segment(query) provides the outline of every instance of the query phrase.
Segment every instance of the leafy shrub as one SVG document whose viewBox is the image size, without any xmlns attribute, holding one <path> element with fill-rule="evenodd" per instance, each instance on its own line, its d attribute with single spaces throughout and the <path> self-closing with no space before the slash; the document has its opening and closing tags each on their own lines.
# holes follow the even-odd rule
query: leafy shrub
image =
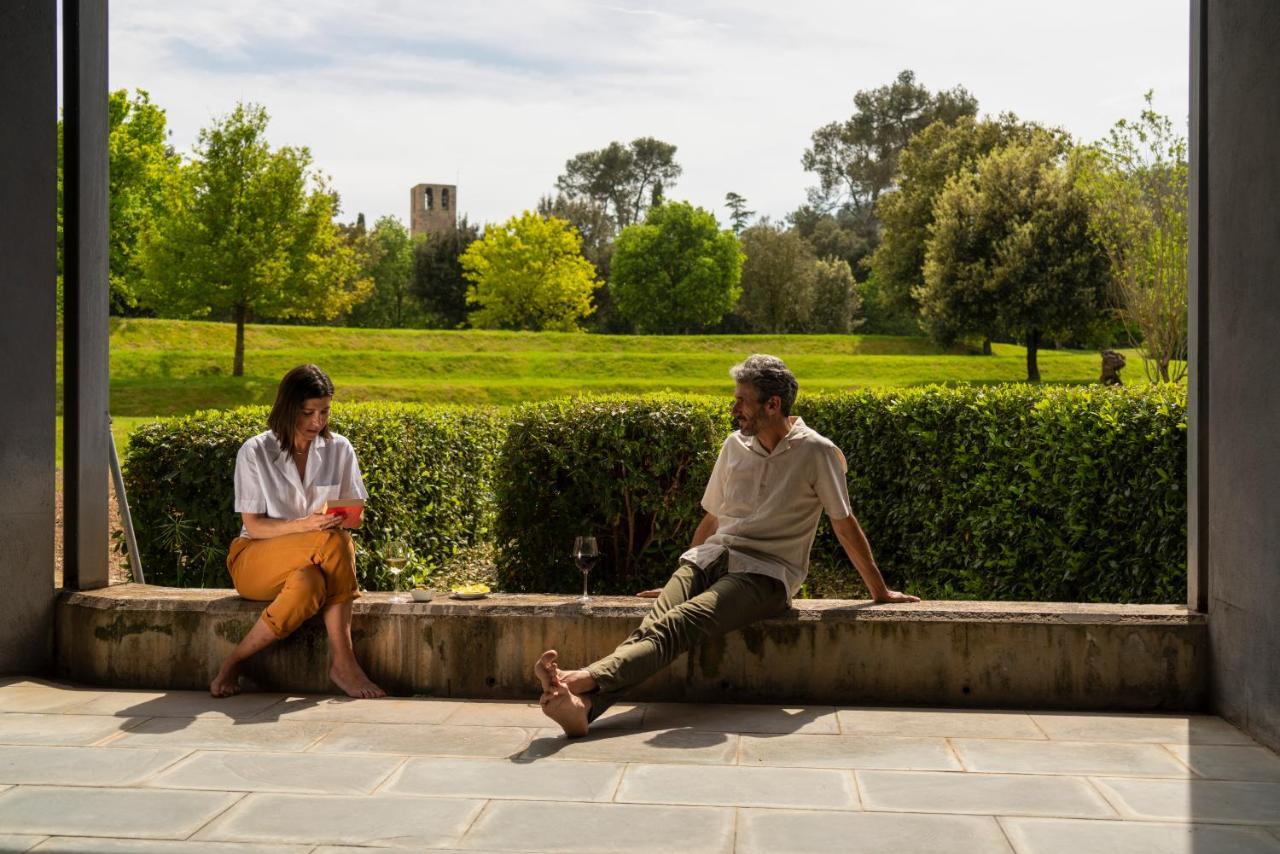
<svg viewBox="0 0 1280 854">
<path fill-rule="evenodd" d="M 1163 387 L 1113 389 L 1015 385 L 860 392 L 800 398 L 796 413 L 842 448 L 848 460 L 851 501 L 890 584 L 928 598 L 1054 601 L 1179 602 L 1185 591 L 1185 403 L 1183 392 Z M 725 401 L 695 398 L 608 399 L 535 404 L 517 413 L 500 457 L 496 483 L 499 580 L 510 590 L 573 592 L 581 582 L 569 554 L 574 535 L 595 533 L 603 557 L 591 584 L 596 591 L 624 593 L 664 583 L 702 515 L 698 503 L 720 443 L 730 428 Z M 841 588 L 833 572 L 856 576 L 824 518 L 813 551 L 815 592 Z"/>
<path fill-rule="evenodd" d="M 363 588 L 388 590 L 391 582 L 380 554 L 387 540 L 402 536 L 413 549 L 412 571 L 419 578 L 448 561 L 456 551 L 488 538 L 492 524 L 492 472 L 501 433 L 500 421 L 491 410 L 438 408 L 407 404 L 339 404 L 334 406 L 330 429 L 348 438 L 354 446 L 370 496 L 362 527 L 357 534 L 357 572 Z M 234 512 L 233 475 L 237 451 L 246 439 L 266 429 L 266 407 L 251 407 L 227 411 L 209 411 L 139 426 L 129 438 L 125 476 L 146 578 L 151 583 L 190 587 L 231 587 L 224 560 L 228 546 L 240 529 L 239 515 Z"/>
<path fill-rule="evenodd" d="M 499 460 L 495 481 L 498 577 L 505 590 L 537 592 L 581 590 L 581 578 L 570 554 L 575 535 L 596 535 L 602 557 L 590 580 L 596 593 L 627 593 L 664 581 L 687 546 L 702 515 L 698 507 L 720 443 L 729 430 L 728 406 L 712 399 L 664 396 L 644 398 L 601 397 L 564 400 L 523 407 L 514 413 Z"/>
</svg>

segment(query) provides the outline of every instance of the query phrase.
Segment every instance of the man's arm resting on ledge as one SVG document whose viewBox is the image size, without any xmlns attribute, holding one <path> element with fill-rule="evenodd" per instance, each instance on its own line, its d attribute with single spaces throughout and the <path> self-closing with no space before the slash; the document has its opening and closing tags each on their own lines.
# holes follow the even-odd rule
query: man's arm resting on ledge
<svg viewBox="0 0 1280 854">
<path fill-rule="evenodd" d="M 695 531 L 692 541 L 691 546 L 696 547 L 702 545 L 718 528 L 718 518 L 710 513 L 706 513 Z M 639 591 L 636 596 L 647 598 L 656 598 L 661 592 L 661 588 Z"/>
<path fill-rule="evenodd" d="M 851 514 L 843 519 L 831 520 L 833 530 L 849 558 L 861 576 L 874 602 L 879 603 L 892 603 L 919 602 L 919 598 L 889 589 L 873 557 L 869 543 L 855 516 Z"/>
</svg>

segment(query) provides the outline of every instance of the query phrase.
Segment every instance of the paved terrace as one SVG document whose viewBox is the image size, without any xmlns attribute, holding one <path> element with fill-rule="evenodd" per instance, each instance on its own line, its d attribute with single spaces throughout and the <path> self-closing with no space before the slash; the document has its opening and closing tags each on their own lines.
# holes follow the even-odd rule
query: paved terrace
<svg viewBox="0 0 1280 854">
<path fill-rule="evenodd" d="M 381 847 L 477 851 L 882 852 L 1213 852 L 1280 852 L 1280 758 L 1217 717 L 648 703 L 615 708 L 586 740 L 567 741 L 548 727 L 537 706 L 518 702 L 409 699 L 353 701 L 335 697 L 250 693 L 218 702 L 199 692 L 129 692 L 18 679 L 0 683 L 0 851 L 75 852 L 286 852 L 318 854 Z"/>
</svg>

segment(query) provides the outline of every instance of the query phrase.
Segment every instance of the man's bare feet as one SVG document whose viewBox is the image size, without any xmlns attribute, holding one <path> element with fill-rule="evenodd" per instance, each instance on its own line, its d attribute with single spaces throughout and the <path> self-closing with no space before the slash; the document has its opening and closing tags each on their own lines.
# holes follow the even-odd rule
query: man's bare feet
<svg viewBox="0 0 1280 854">
<path fill-rule="evenodd" d="M 240 693 L 239 676 L 241 667 L 240 662 L 234 662 L 226 660 L 215 677 L 210 684 L 210 694 L 216 698 L 225 698 Z"/>
<path fill-rule="evenodd" d="M 559 668 L 555 665 L 558 654 L 556 650 L 548 650 L 541 655 L 534 666 L 534 674 L 540 683 L 544 696 L 560 685 L 559 675 Z"/>
<path fill-rule="evenodd" d="M 386 692 L 370 680 L 360 667 L 354 662 L 350 665 L 340 667 L 337 663 L 332 667 L 329 674 L 332 681 L 350 697 L 368 699 L 386 697 Z"/>
<path fill-rule="evenodd" d="M 540 700 L 543 712 L 560 726 L 568 737 L 584 737 L 588 731 L 588 714 L 592 700 L 574 694 L 563 687 L 557 687 L 544 694 Z"/>
</svg>

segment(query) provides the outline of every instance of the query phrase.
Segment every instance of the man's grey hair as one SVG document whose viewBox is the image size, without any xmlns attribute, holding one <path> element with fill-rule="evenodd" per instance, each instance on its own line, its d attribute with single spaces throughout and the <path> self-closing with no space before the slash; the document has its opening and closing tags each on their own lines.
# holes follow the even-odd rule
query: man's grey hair
<svg viewBox="0 0 1280 854">
<path fill-rule="evenodd" d="M 780 398 L 782 415 L 789 416 L 798 392 L 798 383 L 794 375 L 780 358 L 762 354 L 754 354 L 730 369 L 730 375 L 737 383 L 748 383 L 756 389 L 759 403 L 763 404 L 775 395 Z"/>
</svg>

